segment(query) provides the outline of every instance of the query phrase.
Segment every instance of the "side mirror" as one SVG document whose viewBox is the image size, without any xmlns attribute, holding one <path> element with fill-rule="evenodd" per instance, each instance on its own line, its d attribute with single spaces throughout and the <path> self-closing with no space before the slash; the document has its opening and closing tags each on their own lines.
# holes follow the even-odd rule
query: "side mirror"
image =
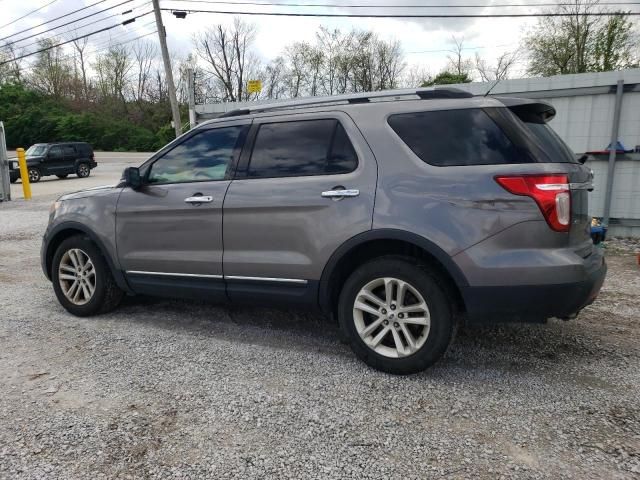
<svg viewBox="0 0 640 480">
<path fill-rule="evenodd" d="M 142 181 L 139 168 L 135 167 L 129 167 L 124 170 L 123 174 L 123 178 L 126 185 L 135 190 L 139 189 L 142 185 Z"/>
</svg>

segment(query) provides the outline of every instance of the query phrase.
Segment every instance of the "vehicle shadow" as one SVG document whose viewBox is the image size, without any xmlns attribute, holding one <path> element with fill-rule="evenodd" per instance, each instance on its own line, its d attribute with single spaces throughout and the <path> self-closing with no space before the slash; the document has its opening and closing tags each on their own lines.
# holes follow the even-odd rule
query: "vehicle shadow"
<svg viewBox="0 0 640 480">
<path fill-rule="evenodd" d="M 325 354 L 354 357 L 342 338 L 337 324 L 320 313 L 287 309 L 270 309 L 239 305 L 219 305 L 203 302 L 164 299 L 140 296 L 127 298 L 120 309 L 108 316 L 119 322 L 147 323 L 160 328 L 191 332 L 235 342 L 255 344 L 277 348 L 305 351 L 321 351 Z M 430 372 L 452 368 L 478 372 L 483 369 L 496 369 L 506 372 L 514 371 L 523 372 L 527 371 L 556 369 L 560 372 L 567 364 L 580 363 L 586 358 L 595 359 L 612 354 L 584 331 L 567 322 L 552 320 L 545 324 L 498 324 L 487 326 L 468 326 L 460 327 L 446 355 Z"/>
</svg>

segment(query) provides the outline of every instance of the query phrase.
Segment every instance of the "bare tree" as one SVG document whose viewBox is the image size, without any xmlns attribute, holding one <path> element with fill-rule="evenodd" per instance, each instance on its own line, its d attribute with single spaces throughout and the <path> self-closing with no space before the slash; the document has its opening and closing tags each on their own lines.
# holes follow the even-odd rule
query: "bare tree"
<svg viewBox="0 0 640 480">
<path fill-rule="evenodd" d="M 156 59 L 158 53 L 156 44 L 146 40 L 139 40 L 133 44 L 132 49 L 135 62 L 136 76 L 136 81 L 134 94 L 134 98 L 139 102 L 146 98 L 151 81 L 153 63 Z"/>
<path fill-rule="evenodd" d="M 282 56 L 278 56 L 265 67 L 263 76 L 265 81 L 264 90 L 263 92 L 265 97 L 269 99 L 277 99 L 285 96 L 287 89 L 287 85 L 286 78 L 287 72 L 285 60 Z"/>
<path fill-rule="evenodd" d="M 514 67 L 517 65 L 519 54 L 519 50 L 511 52 L 505 52 L 498 56 L 494 64 L 490 65 L 480 54 L 476 52 L 475 59 L 475 68 L 482 82 L 488 82 L 506 79 L 510 76 Z"/>
<path fill-rule="evenodd" d="M 217 25 L 208 29 L 194 38 L 197 54 L 205 63 L 209 71 L 221 86 L 224 92 L 223 101 L 239 101 L 247 98 L 248 94 L 244 85 L 248 79 L 247 73 L 251 70 L 255 71 L 255 63 L 258 57 L 252 56 L 250 50 L 255 39 L 256 29 L 254 25 L 244 22 L 236 17 L 232 26 Z"/>
<path fill-rule="evenodd" d="M 422 65 L 414 65 L 405 71 L 400 83 L 403 87 L 410 88 L 416 88 L 418 87 L 433 80 L 433 76 L 427 68 Z"/>
<path fill-rule="evenodd" d="M 88 100 L 89 96 L 89 88 L 87 70 L 87 56 L 85 51 L 88 44 L 89 37 L 77 40 L 73 40 L 74 56 L 74 65 L 76 82 L 80 76 L 82 95 L 85 100 Z M 77 35 L 73 34 L 75 38 Z"/>
<path fill-rule="evenodd" d="M 70 67 L 68 59 L 64 54 L 62 47 L 56 46 L 59 42 L 59 39 L 50 38 L 38 41 L 38 49 L 43 51 L 37 54 L 35 62 L 32 66 L 32 71 L 29 78 L 30 82 L 34 87 L 42 92 L 55 97 L 60 98 L 68 92 L 71 77 L 70 72 Z"/>
<path fill-rule="evenodd" d="M 447 71 L 457 76 L 470 75 L 473 68 L 473 61 L 469 58 L 465 58 L 463 52 L 465 50 L 464 43 L 464 38 L 457 38 L 456 36 L 452 36 L 452 47 L 449 54 L 447 55 L 448 63 Z"/>
</svg>

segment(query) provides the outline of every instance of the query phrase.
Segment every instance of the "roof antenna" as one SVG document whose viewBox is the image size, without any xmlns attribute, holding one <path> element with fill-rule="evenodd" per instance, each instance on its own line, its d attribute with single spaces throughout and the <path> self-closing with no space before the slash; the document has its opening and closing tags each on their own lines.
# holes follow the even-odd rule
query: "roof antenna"
<svg viewBox="0 0 640 480">
<path fill-rule="evenodd" d="M 488 96 L 490 93 L 494 88 L 501 80 L 502 79 L 498 78 L 496 80 L 487 91 L 484 95 L 484 97 Z"/>
</svg>

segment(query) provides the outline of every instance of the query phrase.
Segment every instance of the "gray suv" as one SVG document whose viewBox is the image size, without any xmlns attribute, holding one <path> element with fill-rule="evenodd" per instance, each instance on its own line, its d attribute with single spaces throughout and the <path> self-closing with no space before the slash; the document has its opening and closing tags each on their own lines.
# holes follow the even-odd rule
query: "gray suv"
<svg viewBox="0 0 640 480">
<path fill-rule="evenodd" d="M 453 88 L 370 93 L 286 102 L 233 111 L 197 127 L 167 145 L 138 168 L 127 168 L 120 184 L 66 195 L 54 203 L 42 247 L 42 265 L 60 303 L 70 312 L 83 317 L 114 309 L 125 295 L 142 294 L 233 302 L 318 308 L 336 320 L 355 353 L 371 367 L 403 375 L 425 369 L 444 354 L 457 324 L 505 321 L 542 322 L 551 317 L 572 318 L 597 296 L 607 271 L 602 254 L 591 242 L 586 204 L 593 176 L 546 123 L 556 112 L 544 101 L 499 97 L 477 97 Z"/>
</svg>

